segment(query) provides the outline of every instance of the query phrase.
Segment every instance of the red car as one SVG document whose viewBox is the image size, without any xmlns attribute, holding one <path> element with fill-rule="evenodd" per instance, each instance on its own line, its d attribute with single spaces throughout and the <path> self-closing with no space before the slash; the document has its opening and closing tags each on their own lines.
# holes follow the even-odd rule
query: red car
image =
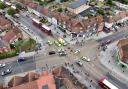
<svg viewBox="0 0 128 89">
<path fill-rule="evenodd" d="M 111 43 L 111 40 L 107 40 L 107 41 L 101 43 L 101 46 L 107 45 Z"/>
<path fill-rule="evenodd" d="M 104 43 L 106 44 L 110 44 L 111 42 L 111 40 L 108 40 Z"/>
</svg>

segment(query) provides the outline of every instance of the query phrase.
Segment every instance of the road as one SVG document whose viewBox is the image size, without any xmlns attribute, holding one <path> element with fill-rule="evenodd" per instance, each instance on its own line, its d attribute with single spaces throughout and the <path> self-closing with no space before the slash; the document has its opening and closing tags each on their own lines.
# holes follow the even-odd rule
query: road
<svg viewBox="0 0 128 89">
<path fill-rule="evenodd" d="M 86 56 L 90 58 L 91 60 L 91 62 L 82 61 L 82 63 L 85 65 L 81 68 L 80 69 L 85 73 L 89 73 L 90 77 L 92 77 L 94 82 L 97 83 L 98 83 L 97 81 L 101 78 L 107 75 L 108 71 L 107 69 L 103 69 L 105 68 L 100 64 L 98 60 L 100 59 L 95 59 L 95 57 L 98 53 L 99 52 L 97 48 L 98 47 L 98 43 L 97 42 L 92 40 L 93 41 L 87 41 L 89 42 L 84 44 L 86 45 L 82 46 L 80 46 L 74 45 L 76 46 L 71 45 L 71 49 L 72 47 L 73 49 L 74 50 L 79 48 L 81 51 L 82 52 L 78 55 L 75 55 L 69 51 L 68 51 L 67 47 L 63 47 L 66 49 L 67 54 L 69 54 L 68 56 L 64 57 L 59 57 L 56 53 L 55 55 L 51 55 L 51 56 L 47 54 L 50 50 L 54 50 L 57 51 L 58 49 L 58 47 L 56 46 L 48 46 L 48 47 L 45 51 L 40 54 L 38 54 L 34 57 L 36 58 L 30 58 L 29 60 L 25 61 L 24 62 L 19 64 L 15 61 L 14 61 L 10 63 L 9 62 L 9 67 L 10 65 L 12 69 L 13 67 L 13 73 L 11 75 L 24 72 L 26 71 L 35 70 L 39 68 L 46 67 L 46 64 L 51 68 L 55 65 L 61 64 L 66 62 L 70 62 L 71 63 L 76 61 L 80 59 L 81 56 Z M 111 74 L 112 77 L 108 76 L 107 77 L 113 82 L 119 82 L 115 84 L 121 83 L 120 84 L 119 87 L 122 87 L 119 89 L 127 89 L 125 85 L 115 78 L 114 80 L 112 75 Z M 0 76 L 1 81 L 3 77 Z"/>
<path fill-rule="evenodd" d="M 116 32 L 116 33 L 109 36 L 105 37 L 101 39 L 96 40 L 99 42 L 103 42 L 102 41 L 104 42 L 108 40 L 111 40 L 113 42 L 125 37 L 126 36 L 128 36 L 128 29 L 127 28 L 123 28 L 125 29 L 122 29 L 122 31 Z"/>
</svg>

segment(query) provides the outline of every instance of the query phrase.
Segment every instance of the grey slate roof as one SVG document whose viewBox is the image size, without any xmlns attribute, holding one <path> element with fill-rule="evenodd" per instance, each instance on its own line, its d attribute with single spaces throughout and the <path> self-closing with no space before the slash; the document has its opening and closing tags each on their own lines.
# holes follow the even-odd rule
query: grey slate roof
<svg viewBox="0 0 128 89">
<path fill-rule="evenodd" d="M 2 40 L 0 40 L 0 48 L 4 47 L 5 45 L 6 47 L 6 43 Z"/>
<path fill-rule="evenodd" d="M 69 5 L 69 9 L 70 8 L 74 9 L 79 7 L 84 4 L 85 4 L 90 0 L 78 0 Z"/>
</svg>

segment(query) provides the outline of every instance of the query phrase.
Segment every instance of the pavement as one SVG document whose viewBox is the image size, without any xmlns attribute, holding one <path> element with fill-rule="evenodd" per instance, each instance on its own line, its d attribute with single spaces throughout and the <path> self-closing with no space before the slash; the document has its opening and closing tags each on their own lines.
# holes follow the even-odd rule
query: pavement
<svg viewBox="0 0 128 89">
<path fill-rule="evenodd" d="M 109 45 L 106 51 L 104 52 L 102 51 L 99 56 L 100 61 L 104 66 L 110 70 L 110 72 L 108 72 L 116 78 L 120 80 L 120 81 L 115 83 L 118 85 L 124 86 L 123 87 L 123 89 L 127 89 L 128 87 L 127 85 L 128 81 L 127 74 L 128 76 L 128 71 L 124 69 L 119 65 L 116 63 L 116 57 L 112 55 L 115 55 L 116 53 L 116 47 L 117 41 Z M 107 74 L 107 76 L 112 78 L 113 81 L 113 77 L 111 77 L 111 76 Z M 124 84 L 122 84 L 123 81 Z"/>
</svg>

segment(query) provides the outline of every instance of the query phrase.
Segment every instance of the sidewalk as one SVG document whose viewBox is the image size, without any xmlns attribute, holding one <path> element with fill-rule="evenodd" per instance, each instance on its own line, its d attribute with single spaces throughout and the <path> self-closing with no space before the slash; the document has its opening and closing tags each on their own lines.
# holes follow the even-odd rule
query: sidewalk
<svg viewBox="0 0 128 89">
<path fill-rule="evenodd" d="M 121 66 L 116 63 L 116 60 L 114 56 L 113 58 L 113 54 L 116 54 L 114 53 L 115 51 L 117 42 L 115 42 L 111 44 L 107 47 L 109 48 L 104 52 L 101 52 L 99 56 L 99 58 L 101 62 L 105 67 L 109 69 L 111 74 L 113 74 L 113 76 L 120 80 L 124 83 L 126 83 L 124 84 L 128 83 L 128 76 L 127 78 L 128 74 L 128 71 L 125 69 L 121 68 Z"/>
<path fill-rule="evenodd" d="M 13 57 L 0 60 L 0 63 L 6 63 L 11 62 L 17 60 L 17 56 Z"/>
</svg>

